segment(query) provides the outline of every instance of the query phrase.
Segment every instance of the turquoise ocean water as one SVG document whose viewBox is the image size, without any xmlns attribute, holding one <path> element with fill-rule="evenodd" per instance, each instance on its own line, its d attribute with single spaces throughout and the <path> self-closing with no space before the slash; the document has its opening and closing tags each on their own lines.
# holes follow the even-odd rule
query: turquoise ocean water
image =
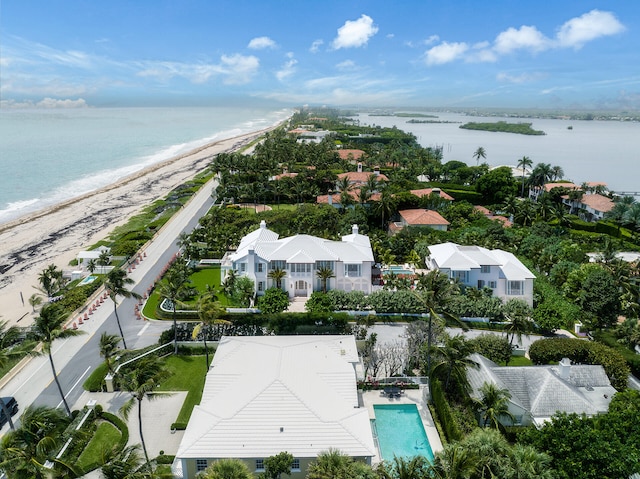
<svg viewBox="0 0 640 479">
<path fill-rule="evenodd" d="M 0 109 L 0 224 L 29 213 L 98 189 L 153 164 L 187 152 L 207 143 L 272 126 L 291 115 L 292 111 L 254 108 L 204 107 L 200 108 L 99 108 L 40 110 L 33 109 L 23 110 Z"/>
</svg>

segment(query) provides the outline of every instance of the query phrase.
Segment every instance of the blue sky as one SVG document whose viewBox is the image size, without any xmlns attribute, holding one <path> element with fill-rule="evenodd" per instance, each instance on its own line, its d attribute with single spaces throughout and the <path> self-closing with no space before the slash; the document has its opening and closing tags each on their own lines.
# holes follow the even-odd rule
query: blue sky
<svg viewBox="0 0 640 479">
<path fill-rule="evenodd" d="M 82 106 L 264 104 L 282 105 L 488 107 L 640 109 L 640 3 L 635 0 L 557 0 L 551 4 L 537 0 L 404 1 L 372 0 L 366 1 L 332 0 L 288 2 L 277 0 L 0 0 L 0 100 L 4 107 L 30 106 L 59 107 Z"/>
</svg>

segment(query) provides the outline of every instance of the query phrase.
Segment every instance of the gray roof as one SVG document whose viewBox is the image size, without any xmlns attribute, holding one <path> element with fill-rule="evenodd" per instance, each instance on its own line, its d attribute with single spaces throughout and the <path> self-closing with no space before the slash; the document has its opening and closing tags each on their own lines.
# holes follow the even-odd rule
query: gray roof
<svg viewBox="0 0 640 479">
<path fill-rule="evenodd" d="M 568 379 L 563 379 L 560 374 L 559 366 L 502 367 L 479 354 L 473 354 L 471 358 L 479 364 L 478 369 L 468 368 L 467 375 L 473 390 L 472 395 L 479 398 L 481 394 L 479 390 L 485 382 L 493 383 L 504 389 L 508 389 L 512 396 L 511 402 L 529 412 L 533 418 L 549 418 L 557 412 L 575 413 L 592 415 L 607 411 L 611 398 L 616 391 L 611 385 L 601 365 L 570 365 Z"/>
</svg>

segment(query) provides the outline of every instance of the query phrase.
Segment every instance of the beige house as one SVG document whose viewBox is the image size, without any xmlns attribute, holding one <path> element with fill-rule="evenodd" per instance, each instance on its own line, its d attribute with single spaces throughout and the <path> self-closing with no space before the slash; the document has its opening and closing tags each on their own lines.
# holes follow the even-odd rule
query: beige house
<svg viewBox="0 0 640 479">
<path fill-rule="evenodd" d="M 299 478 L 305 477 L 308 465 L 322 452 L 334 447 L 352 457 L 370 464 L 373 456 L 377 455 L 367 409 L 359 405 L 356 376 L 356 366 L 359 361 L 354 336 L 260 336 L 256 337 L 222 337 L 208 374 L 200 405 L 195 406 L 177 453 L 173 468 L 175 476 L 191 479 L 219 458 L 241 458 L 256 475 L 264 471 L 264 460 L 285 450 L 295 458 L 290 477 Z"/>
<path fill-rule="evenodd" d="M 399 221 L 389 223 L 389 228 L 390 232 L 395 233 L 405 228 L 414 227 L 427 227 L 441 231 L 446 231 L 450 223 L 436 211 L 419 208 L 417 209 L 399 210 Z"/>
</svg>

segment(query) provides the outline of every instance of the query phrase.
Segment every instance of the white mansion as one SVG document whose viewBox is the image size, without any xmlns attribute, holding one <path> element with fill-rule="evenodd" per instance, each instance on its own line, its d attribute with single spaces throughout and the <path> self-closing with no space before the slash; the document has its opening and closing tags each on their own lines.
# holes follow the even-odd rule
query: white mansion
<svg viewBox="0 0 640 479">
<path fill-rule="evenodd" d="M 246 276 L 253 280 L 256 294 L 261 295 L 266 289 L 277 286 L 276 281 L 269 277 L 269 272 L 278 269 L 282 270 L 287 274 L 281 281 L 281 288 L 291 296 L 310 296 L 312 292 L 322 290 L 322 281 L 316 274 L 320 268 L 331 268 L 335 277 L 327 279 L 327 290 L 336 289 L 347 291 L 359 290 L 368 295 L 373 290 L 371 277 L 374 258 L 369 237 L 358 233 L 358 225 L 353 225 L 352 234 L 342 237 L 342 241 L 334 241 L 302 234 L 280 239 L 278 234 L 266 228 L 266 222 L 262 221 L 259 228 L 243 237 L 236 251 L 226 253 L 222 261 L 221 272 L 223 281 L 230 270 L 235 270 L 239 276 Z"/>
</svg>

